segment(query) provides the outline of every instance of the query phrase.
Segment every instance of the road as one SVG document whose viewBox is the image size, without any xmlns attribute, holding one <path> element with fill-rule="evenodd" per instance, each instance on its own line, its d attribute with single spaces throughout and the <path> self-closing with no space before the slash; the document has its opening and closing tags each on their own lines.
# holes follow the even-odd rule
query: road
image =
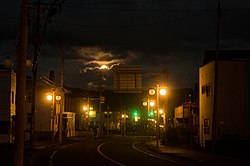
<svg viewBox="0 0 250 166">
<path fill-rule="evenodd" d="M 134 136 L 126 137 L 120 137 L 105 139 L 84 139 L 83 141 L 71 144 L 69 144 L 52 149 L 43 153 L 42 157 L 36 159 L 34 163 L 35 166 L 44 166 L 48 165 L 53 166 L 66 166 L 95 165 L 109 166 L 116 165 L 124 166 L 143 165 L 155 165 L 159 166 L 164 165 L 174 166 L 179 165 L 193 165 L 193 163 L 189 163 L 176 158 L 171 158 L 168 156 L 162 156 L 158 154 L 148 150 L 144 146 L 144 149 L 141 144 L 141 141 L 147 139 L 146 137 Z"/>
</svg>

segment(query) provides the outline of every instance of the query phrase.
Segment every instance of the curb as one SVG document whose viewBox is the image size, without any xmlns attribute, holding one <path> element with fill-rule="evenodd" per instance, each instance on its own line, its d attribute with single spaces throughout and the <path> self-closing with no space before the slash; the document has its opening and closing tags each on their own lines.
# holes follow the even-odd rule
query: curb
<svg viewBox="0 0 250 166">
<path fill-rule="evenodd" d="M 156 149 L 158 148 L 152 146 L 150 143 L 146 142 L 145 141 L 144 145 L 147 148 L 151 151 L 156 152 L 154 153 L 159 153 L 159 154 L 167 156 L 174 157 L 181 159 L 187 160 L 193 162 L 199 163 L 199 164 L 204 162 L 205 161 L 201 160 L 190 157 L 183 155 L 181 154 L 183 153 L 174 153 L 166 152 L 162 152 L 162 150 L 160 150 L 161 148 Z"/>
</svg>

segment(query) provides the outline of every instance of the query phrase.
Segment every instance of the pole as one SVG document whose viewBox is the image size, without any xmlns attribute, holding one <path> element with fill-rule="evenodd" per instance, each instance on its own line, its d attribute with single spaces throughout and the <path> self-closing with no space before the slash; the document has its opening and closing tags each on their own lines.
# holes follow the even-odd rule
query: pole
<svg viewBox="0 0 250 166">
<path fill-rule="evenodd" d="M 157 112 L 157 116 L 156 129 L 156 148 L 160 147 L 159 146 L 159 131 L 160 133 L 159 126 L 159 84 L 157 84 L 156 87 L 156 107 L 157 111 L 155 112 Z"/>
<path fill-rule="evenodd" d="M 165 110 L 164 123 L 164 138 L 163 138 L 166 143 L 167 139 L 167 135 L 169 123 L 170 123 L 169 120 L 168 120 L 171 115 L 169 111 L 168 112 L 169 105 L 168 107 L 169 101 L 168 103 L 169 99 L 168 101 L 168 96 L 166 96 Z M 169 75 L 168 70 L 168 68 L 167 68 L 163 71 L 164 75 L 164 80 L 166 88 L 168 88 L 168 73 Z M 168 91 L 167 92 L 168 94 Z"/>
<path fill-rule="evenodd" d="M 99 119 L 100 117 L 99 122 L 99 126 L 98 124 L 99 130 L 99 134 L 97 135 L 102 136 L 102 124 L 103 126 L 102 121 L 102 108 L 101 110 L 102 105 L 102 101 L 100 100 L 102 95 L 102 81 L 101 81 L 103 77 L 102 69 L 101 71 L 100 69 L 101 74 L 100 72 L 99 83 L 99 111 L 98 109 L 99 115 Z"/>
<path fill-rule="evenodd" d="M 33 76 L 32 77 L 32 89 L 31 114 L 31 118 L 30 135 L 30 145 L 32 149 L 33 147 L 34 141 L 35 123 L 35 118 L 36 100 L 36 84 L 37 72 L 38 58 L 40 55 L 40 48 L 41 44 L 40 33 L 40 12 L 41 14 L 40 7 L 40 0 L 38 0 L 36 9 L 36 13 L 35 18 L 36 18 L 35 33 L 34 35 L 35 37 L 33 42 L 34 46 L 34 55 L 32 71 Z"/>
<path fill-rule="evenodd" d="M 55 93 L 53 89 L 52 103 L 52 142 L 54 142 L 55 130 L 55 111 L 56 113 L 55 108 L 56 108 L 55 105 Z"/>
<path fill-rule="evenodd" d="M 14 160 L 14 165 L 17 166 L 23 166 L 24 162 L 24 135 L 25 121 L 25 116 L 27 113 L 25 110 L 25 106 L 26 102 L 25 98 L 26 88 L 26 63 L 28 52 L 28 16 L 29 12 L 28 7 L 29 1 L 27 0 L 22 0 L 21 11 L 21 21 L 20 34 L 18 42 L 16 47 L 17 55 L 17 73 L 16 98 L 17 103 L 16 104 L 16 117 L 15 135 L 15 139 Z"/>
<path fill-rule="evenodd" d="M 99 115 L 99 123 L 98 127 L 99 129 L 100 130 L 96 131 L 100 133 L 97 133 L 99 137 L 100 136 L 102 135 L 102 116 L 101 107 L 101 103 L 100 99 L 102 94 L 101 89 L 101 82 L 100 82 L 99 97 L 99 111 L 98 109 Z"/>
<path fill-rule="evenodd" d="M 65 99 L 64 90 L 64 42 L 61 42 L 61 47 L 62 51 L 61 56 L 61 94 L 60 111 L 59 126 L 59 142 L 62 142 L 62 137 L 63 125 L 62 121 L 63 121 L 62 117 L 63 118 L 62 114 L 64 111 L 64 97 Z"/>
<path fill-rule="evenodd" d="M 215 57 L 216 55 L 216 60 L 218 60 L 218 53 L 220 46 L 220 26 L 221 12 L 221 8 L 220 1 L 218 1 L 218 5 L 217 20 L 217 24 L 216 31 L 217 29 L 216 38 L 216 54 Z"/>
<path fill-rule="evenodd" d="M 109 123 L 110 119 L 109 108 L 109 104 L 107 107 L 107 135 L 109 135 Z"/>
</svg>

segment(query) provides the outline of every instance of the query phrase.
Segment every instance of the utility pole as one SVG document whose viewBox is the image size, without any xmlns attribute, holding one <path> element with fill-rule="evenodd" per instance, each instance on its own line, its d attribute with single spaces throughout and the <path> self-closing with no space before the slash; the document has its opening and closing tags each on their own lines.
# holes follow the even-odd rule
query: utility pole
<svg viewBox="0 0 250 166">
<path fill-rule="evenodd" d="M 220 1 L 218 1 L 218 5 L 217 18 L 217 25 L 216 29 L 217 27 L 216 31 L 217 29 L 216 38 L 216 60 L 218 60 L 218 55 L 220 44 L 220 26 L 221 12 L 221 8 Z"/>
<path fill-rule="evenodd" d="M 62 114 L 64 111 L 64 103 L 65 99 L 64 90 L 64 41 L 63 41 L 60 43 L 61 47 L 61 52 L 62 50 L 61 55 L 61 102 L 60 111 L 59 126 L 59 142 L 62 142 L 62 137 L 63 125 L 62 121 L 63 123 L 63 118 Z"/>
<path fill-rule="evenodd" d="M 38 62 L 38 58 L 40 55 L 40 50 L 42 42 L 42 39 L 40 31 L 40 22 L 41 12 L 40 7 L 41 0 L 38 0 L 36 7 L 35 17 L 36 19 L 34 37 L 33 41 L 34 49 L 34 55 L 32 73 L 33 73 L 32 80 L 32 90 L 31 113 L 31 117 L 30 136 L 30 147 L 33 148 L 34 140 L 35 122 L 36 101 L 36 84 L 37 72 Z"/>
<path fill-rule="evenodd" d="M 100 83 L 99 87 L 100 85 L 99 90 L 99 101 L 98 99 L 99 103 L 98 111 L 99 115 L 99 123 L 98 128 L 99 128 L 97 132 L 99 131 L 99 133 L 97 133 L 100 138 L 102 134 L 102 107 L 101 109 L 102 105 L 101 99 L 100 101 L 102 95 L 101 82 Z"/>
<path fill-rule="evenodd" d="M 24 162 L 24 136 L 25 120 L 26 122 L 25 116 L 27 113 L 25 110 L 26 98 L 25 100 L 26 88 L 26 63 L 28 52 L 28 26 L 29 10 L 29 6 L 28 8 L 29 1 L 27 0 L 22 0 L 21 9 L 21 21 L 20 34 L 18 37 L 18 42 L 16 47 L 17 59 L 17 72 L 16 77 L 17 75 L 16 96 L 16 115 L 15 124 L 16 122 L 15 129 L 15 138 L 14 143 L 15 141 L 14 158 L 14 165 L 17 166 L 23 166 Z"/>
<path fill-rule="evenodd" d="M 57 2 L 59 0 L 54 0 L 54 2 L 52 3 L 45 3 L 41 4 L 41 0 L 37 0 L 35 10 L 36 8 L 35 15 L 36 21 L 34 27 L 35 28 L 33 46 L 34 44 L 34 55 L 32 73 L 33 71 L 32 82 L 32 87 L 31 116 L 30 135 L 30 147 L 33 148 L 34 141 L 35 121 L 36 101 L 36 91 L 37 73 L 38 63 L 41 51 L 41 46 L 43 42 L 44 38 L 43 40 L 46 31 L 47 23 L 51 21 L 52 16 L 54 16 L 58 11 L 57 7 L 58 8 L 60 9 L 60 3 L 62 3 L 65 1 Z M 41 24 L 39 23 L 43 20 L 42 19 L 41 13 L 45 11 L 42 11 L 41 8 L 42 4 L 44 6 L 50 6 L 49 10 L 48 8 L 48 13 L 46 14 L 46 18 L 43 27 L 43 29 L 41 29 Z"/>
<path fill-rule="evenodd" d="M 169 107 L 168 96 L 166 96 L 166 102 L 164 103 L 165 107 L 165 111 L 164 126 L 164 136 L 163 138 L 165 142 L 167 139 L 167 134 L 169 123 L 168 125 L 169 121 L 170 120 L 168 120 L 170 116 L 170 114 L 168 110 Z M 169 75 L 168 70 L 168 68 L 167 68 L 163 70 L 164 78 L 164 80 L 166 88 L 168 88 L 168 73 Z M 168 94 L 168 91 L 167 92 Z"/>
<path fill-rule="evenodd" d="M 157 113 L 156 121 L 157 119 L 156 126 L 156 133 L 157 131 L 156 136 L 156 148 L 160 147 L 159 146 L 160 131 L 159 124 L 160 124 L 159 121 L 159 85 L 157 82 L 156 87 L 156 110 L 157 108 L 156 115 Z"/>
</svg>

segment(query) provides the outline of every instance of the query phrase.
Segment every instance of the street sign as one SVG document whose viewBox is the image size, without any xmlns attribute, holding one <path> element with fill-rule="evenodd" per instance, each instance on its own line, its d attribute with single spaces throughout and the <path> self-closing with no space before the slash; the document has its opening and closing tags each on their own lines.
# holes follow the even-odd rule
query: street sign
<svg viewBox="0 0 250 166">
<path fill-rule="evenodd" d="M 102 96 L 99 98 L 100 102 L 100 103 L 104 103 L 105 99 L 105 98 L 106 97 Z"/>
</svg>

